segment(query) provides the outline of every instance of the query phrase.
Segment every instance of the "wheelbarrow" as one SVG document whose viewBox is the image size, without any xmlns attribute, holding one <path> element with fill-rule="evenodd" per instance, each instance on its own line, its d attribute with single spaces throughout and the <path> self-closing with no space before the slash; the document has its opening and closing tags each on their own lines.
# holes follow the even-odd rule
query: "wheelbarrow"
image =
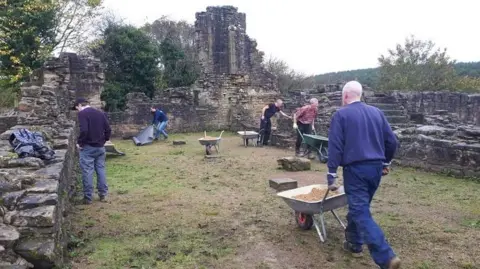
<svg viewBox="0 0 480 269">
<path fill-rule="evenodd" d="M 321 163 L 327 163 L 328 161 L 328 138 L 326 137 L 315 134 L 302 134 L 297 128 L 297 131 L 300 135 L 302 139 L 302 143 L 301 147 L 303 148 L 304 155 L 308 155 L 311 151 L 312 148 L 316 151 L 318 158 Z"/>
<path fill-rule="evenodd" d="M 312 226 L 314 226 L 322 243 L 326 241 L 327 236 L 324 217 L 325 213 L 330 211 L 341 226 L 346 230 L 346 227 L 334 210 L 347 206 L 347 198 L 342 185 L 337 192 L 338 194 L 328 197 L 329 192 L 327 184 L 319 184 L 317 185 L 311 185 L 281 192 L 277 194 L 280 197 L 294 210 L 296 222 L 299 227 L 304 230 L 310 230 Z M 317 188 L 321 190 L 326 190 L 324 197 L 319 199 L 318 201 L 305 201 L 295 198 L 297 196 L 303 194 L 307 194 L 311 192 L 313 188 Z"/>
<path fill-rule="evenodd" d="M 251 140 L 254 142 L 253 145 L 256 146 L 259 144 L 260 140 L 259 133 L 258 133 L 254 131 L 238 131 L 237 133 L 242 137 L 244 144 L 244 145 L 246 148 L 249 144 L 249 140 Z"/>
<path fill-rule="evenodd" d="M 219 151 L 219 149 L 222 135 L 224 131 L 222 131 L 218 137 L 207 137 L 206 130 L 204 133 L 204 137 L 198 139 L 199 143 L 204 146 L 205 146 L 205 149 L 206 155 L 211 155 L 212 151 L 212 148 L 216 148 L 215 149 L 218 155 Z"/>
</svg>

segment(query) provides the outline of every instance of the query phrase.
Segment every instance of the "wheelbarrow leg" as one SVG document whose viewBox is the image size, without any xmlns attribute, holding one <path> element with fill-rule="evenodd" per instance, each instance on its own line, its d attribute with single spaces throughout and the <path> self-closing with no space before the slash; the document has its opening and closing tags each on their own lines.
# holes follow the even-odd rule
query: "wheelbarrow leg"
<svg viewBox="0 0 480 269">
<path fill-rule="evenodd" d="M 326 230 L 325 225 L 324 217 L 324 213 L 322 212 L 320 215 L 320 221 L 323 234 L 324 238 L 325 241 L 327 238 Z"/>
<path fill-rule="evenodd" d="M 340 224 L 343 228 L 344 229 L 346 229 L 346 226 L 345 225 L 341 220 L 334 210 L 331 211 L 332 213 L 336 219 Z"/>
<path fill-rule="evenodd" d="M 316 230 L 321 242 L 324 243 L 325 241 L 324 237 L 323 236 L 318 223 L 316 219 L 314 217 L 313 219 L 313 223 L 315 227 Z"/>
</svg>

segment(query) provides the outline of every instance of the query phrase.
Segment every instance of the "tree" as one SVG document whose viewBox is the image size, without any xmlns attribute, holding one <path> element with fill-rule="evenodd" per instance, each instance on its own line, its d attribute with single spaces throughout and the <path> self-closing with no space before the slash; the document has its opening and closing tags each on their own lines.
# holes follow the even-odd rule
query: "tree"
<svg viewBox="0 0 480 269">
<path fill-rule="evenodd" d="M 297 72 L 289 67 L 287 63 L 279 59 L 273 57 L 269 57 L 268 59 L 264 61 L 263 65 L 265 69 L 276 76 L 278 80 L 278 84 L 280 92 L 287 92 L 293 90 L 303 89 L 308 88 L 313 88 L 314 84 L 314 77 L 308 77 L 303 74 Z"/>
<path fill-rule="evenodd" d="M 172 39 L 168 38 L 161 43 L 160 47 L 161 61 L 164 67 L 163 74 L 163 79 L 168 87 L 175 87 L 188 86 L 194 83 L 197 78 L 198 73 L 193 62 L 186 57 L 182 49 L 177 46 Z"/>
<path fill-rule="evenodd" d="M 61 53 L 66 48 L 77 49 L 83 45 L 88 40 L 91 35 L 95 25 L 98 23 L 98 19 L 101 15 L 103 0 L 53 0 L 56 4 L 56 28 L 55 26 L 56 40 L 55 48 Z"/>
<path fill-rule="evenodd" d="M 48 57 L 56 43 L 56 34 L 54 30 L 56 23 L 56 7 L 55 2 L 48 1 L 28 0 L 17 0 L 13 3 L 6 0 L 0 0 L 0 76 L 7 80 L 9 83 L 14 84 L 20 81 L 29 75 L 32 70 L 41 67 L 46 57 Z"/>
<path fill-rule="evenodd" d="M 102 37 L 95 47 L 91 48 L 94 56 L 99 58 L 105 65 L 105 75 L 106 83 L 102 98 L 106 103 L 106 108 L 109 112 L 125 108 L 125 97 L 128 92 L 144 92 L 147 96 L 152 97 L 155 90 L 155 84 L 160 73 L 159 66 L 160 53 L 156 44 L 142 31 L 132 26 L 126 25 L 110 24 L 105 30 Z"/>
<path fill-rule="evenodd" d="M 195 31 L 194 26 L 183 20 L 179 21 L 170 20 L 167 16 L 163 16 L 151 23 L 145 24 L 142 28 L 149 36 L 159 44 L 163 42 L 167 39 L 169 39 L 169 42 L 174 44 L 177 48 L 181 49 L 185 53 L 185 57 L 189 60 L 193 60 L 195 53 L 194 49 L 194 45 Z"/>
<path fill-rule="evenodd" d="M 455 83 L 456 75 L 454 67 L 455 61 L 451 60 L 447 53 L 446 49 L 435 48 L 435 44 L 431 41 L 426 41 L 418 40 L 413 36 L 406 39 L 404 45 L 397 44 L 396 48 L 388 50 L 388 55 L 382 55 L 378 60 L 380 65 L 379 82 L 378 86 L 380 90 L 417 90 L 421 91 L 432 90 L 450 90 Z"/>
</svg>

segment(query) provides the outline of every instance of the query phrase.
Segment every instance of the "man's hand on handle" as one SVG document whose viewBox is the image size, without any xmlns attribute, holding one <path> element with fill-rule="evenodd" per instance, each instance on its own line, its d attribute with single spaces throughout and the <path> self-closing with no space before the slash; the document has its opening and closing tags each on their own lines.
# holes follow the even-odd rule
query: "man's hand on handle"
<svg viewBox="0 0 480 269">
<path fill-rule="evenodd" d="M 338 188 L 337 184 L 336 186 L 336 181 L 337 177 L 338 177 L 336 173 L 327 173 L 328 190 L 329 189 L 331 191 L 336 191 Z"/>
<path fill-rule="evenodd" d="M 263 114 L 261 117 L 261 120 L 264 120 L 265 118 L 265 116 Z"/>
<path fill-rule="evenodd" d="M 293 125 L 293 129 L 296 129 L 294 130 L 298 129 L 298 126 L 295 122 Z"/>
</svg>

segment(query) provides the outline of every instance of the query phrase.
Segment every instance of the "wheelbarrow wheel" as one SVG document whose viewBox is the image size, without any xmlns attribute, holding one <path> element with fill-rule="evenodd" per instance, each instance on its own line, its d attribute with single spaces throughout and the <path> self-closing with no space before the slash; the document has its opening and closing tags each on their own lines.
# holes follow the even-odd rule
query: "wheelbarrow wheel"
<svg viewBox="0 0 480 269">
<path fill-rule="evenodd" d="M 313 225 L 313 219 L 312 215 L 307 214 L 299 212 L 295 212 L 295 218 L 298 226 L 303 230 L 310 230 Z"/>
</svg>

